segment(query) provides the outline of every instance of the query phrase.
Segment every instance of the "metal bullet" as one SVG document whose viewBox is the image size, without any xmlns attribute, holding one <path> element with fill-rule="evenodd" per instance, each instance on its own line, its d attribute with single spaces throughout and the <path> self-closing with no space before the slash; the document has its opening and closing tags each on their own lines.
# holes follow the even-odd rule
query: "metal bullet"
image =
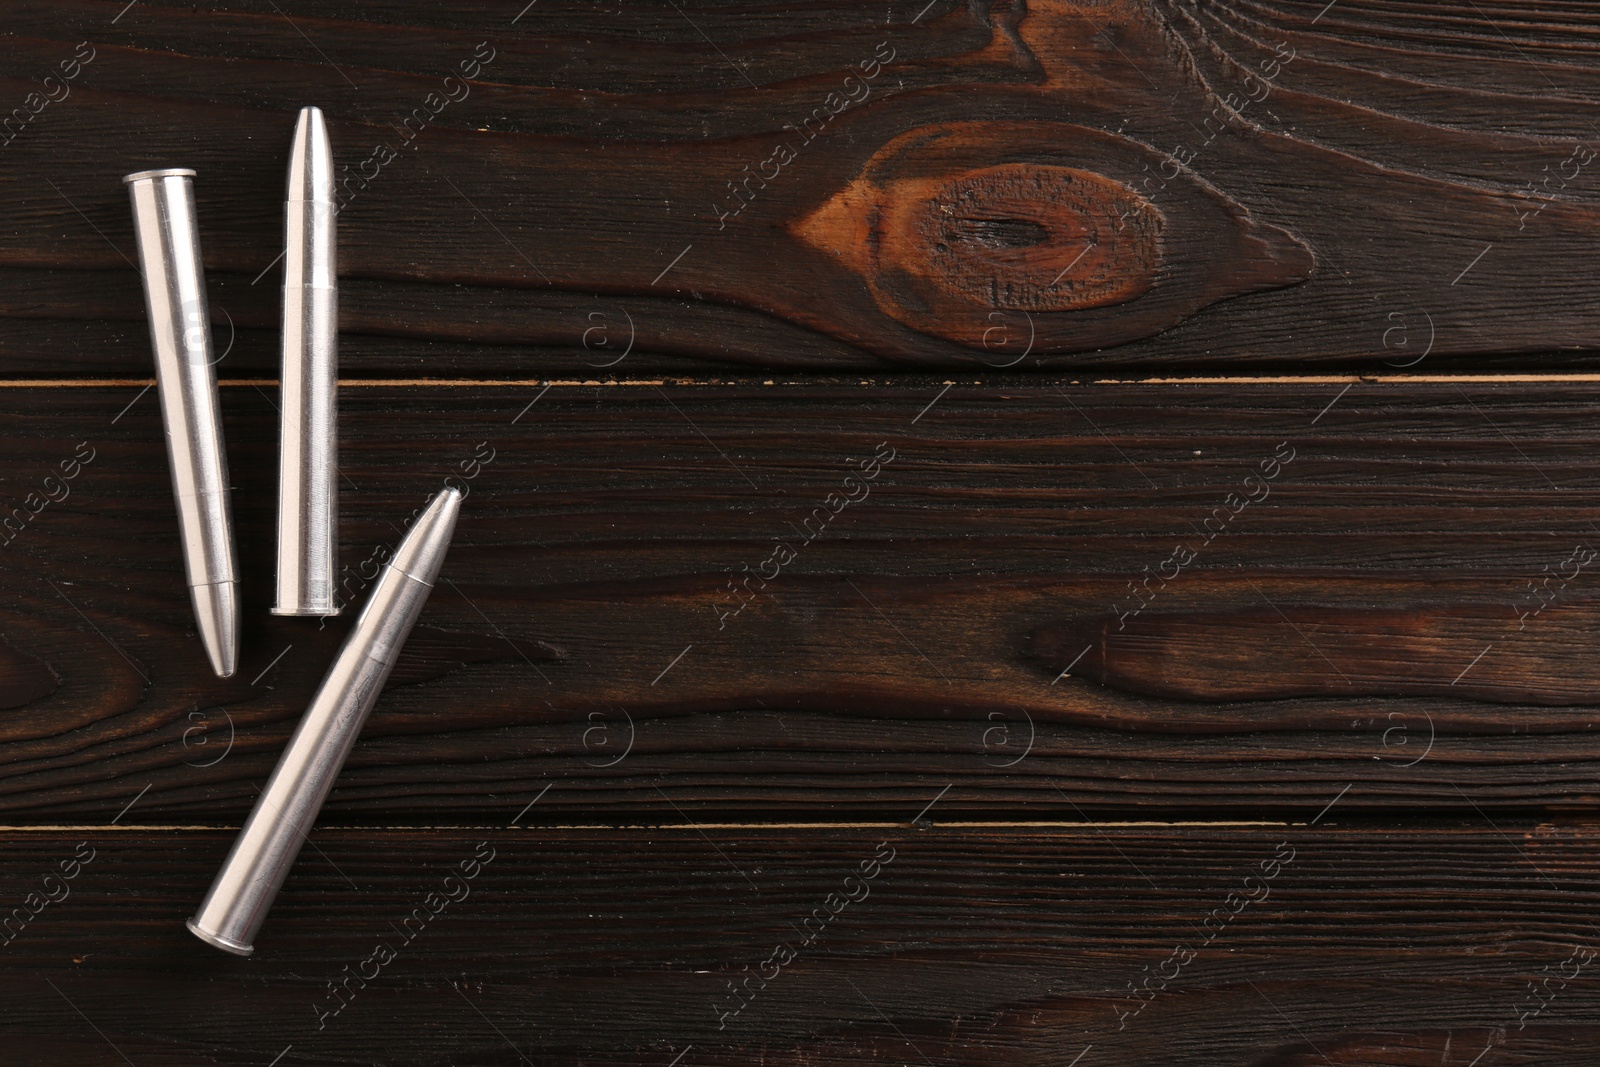
<svg viewBox="0 0 1600 1067">
<path fill-rule="evenodd" d="M 292 144 L 285 204 L 285 241 L 282 321 L 278 550 L 274 615 L 328 616 L 340 613 L 333 595 L 337 556 L 336 413 L 337 367 L 337 294 L 335 240 L 334 166 L 326 125 L 318 107 L 301 109 Z"/>
<path fill-rule="evenodd" d="M 200 907 L 186 925 L 199 938 L 229 953 L 249 955 L 259 930 L 426 601 L 450 543 L 462 499 L 458 489 L 441 490 L 401 542 L 297 728 Z"/>
<path fill-rule="evenodd" d="M 192 169 L 160 169 L 125 175 L 132 205 L 162 412 L 186 569 L 199 634 L 217 676 L 230 677 L 236 669 L 239 625 L 230 497 L 193 194 Z"/>
</svg>

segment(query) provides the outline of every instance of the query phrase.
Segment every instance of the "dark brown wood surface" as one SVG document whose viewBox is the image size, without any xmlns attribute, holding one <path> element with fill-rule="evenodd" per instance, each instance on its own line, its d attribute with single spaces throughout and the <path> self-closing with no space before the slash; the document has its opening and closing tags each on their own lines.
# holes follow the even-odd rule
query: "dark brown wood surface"
<svg viewBox="0 0 1600 1067">
<path fill-rule="evenodd" d="M 313 98 L 328 111 L 341 169 L 341 307 L 349 370 L 422 369 L 399 338 L 433 342 L 425 372 L 533 376 L 623 366 L 626 373 L 695 372 L 707 366 L 836 369 L 1357 364 L 1377 370 L 1427 353 L 1441 366 L 1570 367 L 1600 341 L 1592 325 L 1600 59 L 1580 6 L 1554 1 L 1467 11 L 1443 4 L 1314 3 L 1082 3 L 780 4 L 619 7 L 547 0 L 522 14 L 500 6 L 330 8 L 290 3 L 212 12 L 111 0 L 9 8 L 0 87 L 20 101 L 64 61 L 78 72 L 5 143 L 0 183 L 11 223 L 0 235 L 7 365 L 15 370 L 126 374 L 145 365 L 122 173 L 179 159 L 194 168 L 217 323 L 242 331 L 228 369 L 272 367 L 282 170 L 293 110 Z"/>
<path fill-rule="evenodd" d="M 1599 1063 L 1600 665 L 1600 375 L 1594 372 L 1600 208 L 1600 14 L 1568 0 L 1228 0 L 318 4 L 278 0 L 198 7 L 78 0 L 0 8 L 0 931 L 0 1062 L 26 1064 L 1050 1065 L 1441 1067 Z M 407 517 L 444 483 L 469 492 L 444 576 L 249 960 L 222 956 L 183 930 Z M 155 165 L 195 167 L 244 584 L 242 668 L 215 679 L 192 633 L 122 173 Z M 341 167 L 341 620 L 270 617 L 283 166 L 296 108 L 324 107 Z"/>
<path fill-rule="evenodd" d="M 943 807 L 970 815 L 1181 812 L 1188 816 L 1311 814 L 1351 782 L 1350 806 L 1377 810 L 1583 808 L 1594 805 L 1600 669 L 1589 654 L 1600 611 L 1595 457 L 1581 443 L 1600 434 L 1590 383 L 1359 382 L 1091 385 L 1024 380 L 1007 384 L 664 385 L 346 388 L 342 402 L 343 592 L 356 603 L 403 519 L 446 479 L 470 491 L 442 582 L 328 809 L 338 820 L 443 822 L 502 807 L 530 782 L 562 781 L 541 810 L 553 819 L 662 819 L 667 783 L 683 813 L 726 818 L 876 817 L 953 787 Z M 4 548 L 8 677 L 0 801 L 11 821 L 75 820 L 149 784 L 133 821 L 240 820 L 354 616 L 321 623 L 269 616 L 276 417 L 270 389 L 240 382 L 223 390 L 246 595 L 244 650 L 236 678 L 214 679 L 199 648 L 180 568 L 155 396 L 131 387 L 1 390 L 3 430 L 15 456 L 8 507 L 75 452 L 95 456 Z"/>
<path fill-rule="evenodd" d="M 6 892 L 19 903 L 65 858 L 93 857 L 4 948 L 8 1063 L 337 1064 L 857 1064 L 1065 1063 L 1211 1065 L 1433 1065 L 1591 1063 L 1600 1024 L 1593 886 L 1600 870 L 1594 824 L 1514 821 L 1392 829 L 1342 824 L 1337 806 L 1317 824 L 1171 827 L 953 824 L 918 830 L 906 820 L 812 832 L 713 825 L 642 830 L 511 830 L 515 806 L 486 826 L 431 830 L 319 830 L 284 890 L 255 958 L 242 962 L 201 945 L 180 923 L 230 842 L 225 832 L 89 828 L 5 833 Z"/>
</svg>

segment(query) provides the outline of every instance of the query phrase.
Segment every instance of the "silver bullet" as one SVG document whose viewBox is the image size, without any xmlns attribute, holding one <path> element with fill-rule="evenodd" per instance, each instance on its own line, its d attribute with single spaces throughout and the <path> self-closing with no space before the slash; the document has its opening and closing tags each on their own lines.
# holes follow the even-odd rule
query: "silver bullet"
<svg viewBox="0 0 1600 1067">
<path fill-rule="evenodd" d="M 300 110 L 292 146 L 286 191 L 280 406 L 280 446 L 276 598 L 272 613 L 279 615 L 328 616 L 340 613 L 333 595 L 337 556 L 336 413 L 337 367 L 337 296 L 335 235 L 334 165 L 324 117 L 316 106 Z"/>
<path fill-rule="evenodd" d="M 192 169 L 160 169 L 125 175 L 132 205 L 162 412 L 186 569 L 199 634 L 217 676 L 230 677 L 236 669 L 239 624 L 230 498 L 193 194 Z"/>
<path fill-rule="evenodd" d="M 186 925 L 199 938 L 229 953 L 249 955 L 259 930 L 426 601 L 450 543 L 462 499 L 458 489 L 441 490 L 401 542 L 297 728 L 200 907 Z"/>
</svg>

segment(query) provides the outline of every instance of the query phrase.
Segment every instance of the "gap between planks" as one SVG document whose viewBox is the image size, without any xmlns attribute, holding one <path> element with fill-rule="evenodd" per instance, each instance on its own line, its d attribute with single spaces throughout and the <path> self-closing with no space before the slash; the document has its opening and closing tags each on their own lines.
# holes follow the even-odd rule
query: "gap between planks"
<svg viewBox="0 0 1600 1067">
<path fill-rule="evenodd" d="M 1161 376 L 1137 378 L 1060 378 L 1041 374 L 1037 382 L 1009 378 L 1003 381 L 939 379 L 936 384 L 996 385 L 1011 388 L 1063 384 L 1086 385 L 1345 384 L 1435 384 L 1470 383 L 1543 384 L 1600 383 L 1600 372 L 1570 373 L 1384 375 L 1362 374 L 1223 376 Z M 341 388 L 383 388 L 406 387 L 431 388 L 630 387 L 695 386 L 808 386 L 842 384 L 839 377 L 819 376 L 786 380 L 742 378 L 714 379 L 678 378 L 631 379 L 442 379 L 418 378 L 378 379 L 339 379 Z M 68 388 L 153 387 L 155 378 L 105 378 L 101 379 L 0 379 L 0 388 Z M 903 385 L 920 387 L 929 384 L 909 374 L 901 377 L 855 380 L 859 386 Z M 219 379 L 219 387 L 280 386 L 280 379 Z"/>
<path fill-rule="evenodd" d="M 696 830 L 815 830 L 902 829 L 916 824 L 903 821 L 868 821 L 860 822 L 755 822 L 520 825 L 516 824 L 446 824 L 375 826 L 360 825 L 316 827 L 325 831 L 389 831 L 394 832 L 519 830 L 561 832 Z M 1286 827 L 1307 825 L 1303 822 L 1239 820 L 1197 821 L 1128 820 L 1124 821 L 1061 821 L 1035 820 L 930 822 L 931 827 L 946 829 L 1086 829 L 1160 828 L 1171 829 Z M 103 832 L 238 831 L 241 826 L 222 824 L 41 824 L 37 825 L 0 825 L 0 833 L 49 833 L 88 831 Z"/>
</svg>

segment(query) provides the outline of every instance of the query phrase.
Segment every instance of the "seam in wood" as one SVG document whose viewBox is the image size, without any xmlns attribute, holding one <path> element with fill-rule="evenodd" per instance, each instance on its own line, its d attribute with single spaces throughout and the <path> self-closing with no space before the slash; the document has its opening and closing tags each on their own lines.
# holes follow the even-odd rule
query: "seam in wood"
<svg viewBox="0 0 1600 1067">
<path fill-rule="evenodd" d="M 1600 382 L 1600 372 L 1565 373 L 1389 375 L 1361 374 L 1297 375 L 1176 376 L 1125 378 L 1070 379 L 1067 384 L 1100 386 L 1251 384 L 1319 385 L 1334 384 L 1561 384 Z M 791 386 L 795 387 L 836 386 L 841 383 L 822 377 L 777 380 L 664 378 L 646 379 L 339 379 L 341 388 L 528 388 L 538 386 L 560 388 L 696 386 L 709 387 Z M 71 388 L 154 387 L 155 378 L 110 378 L 102 379 L 0 379 L 0 388 Z M 971 380 L 963 382 L 943 378 L 937 384 L 1015 388 L 1063 384 L 1057 376 L 1041 375 L 1037 382 Z M 860 386 L 926 387 L 927 382 L 897 378 L 857 380 Z M 218 387 L 279 386 L 279 379 L 219 379 Z"/>
</svg>

